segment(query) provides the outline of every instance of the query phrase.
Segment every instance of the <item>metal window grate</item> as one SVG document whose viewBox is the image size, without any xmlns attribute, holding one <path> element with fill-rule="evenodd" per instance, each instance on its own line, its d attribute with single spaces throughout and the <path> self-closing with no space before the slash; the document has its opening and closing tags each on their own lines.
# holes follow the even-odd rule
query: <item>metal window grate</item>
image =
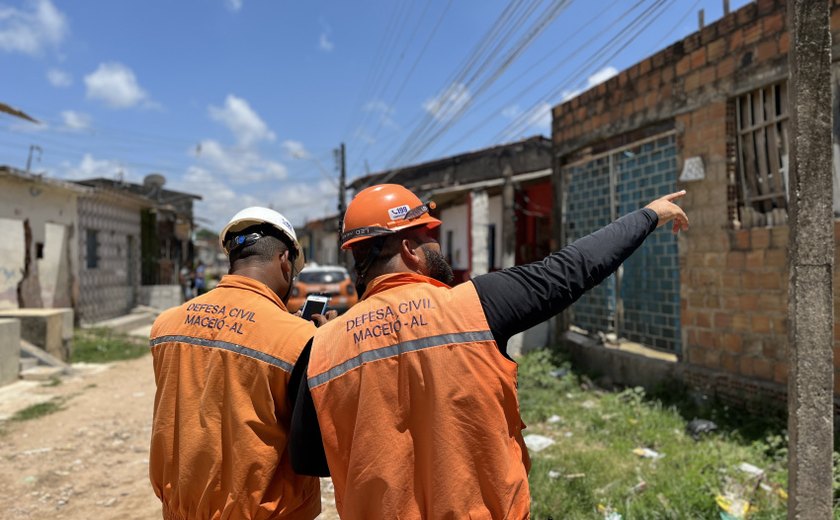
<svg viewBox="0 0 840 520">
<path fill-rule="evenodd" d="M 742 197 L 741 216 L 745 226 L 781 224 L 787 222 L 787 180 L 789 111 L 788 106 L 788 87 L 786 82 L 780 82 L 746 93 L 736 98 L 738 158 L 739 177 Z"/>
</svg>

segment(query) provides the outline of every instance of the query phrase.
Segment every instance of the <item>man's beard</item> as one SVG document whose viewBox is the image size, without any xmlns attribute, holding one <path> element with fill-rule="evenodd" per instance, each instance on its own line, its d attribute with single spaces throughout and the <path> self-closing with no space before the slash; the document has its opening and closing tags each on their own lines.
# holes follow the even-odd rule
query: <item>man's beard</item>
<svg viewBox="0 0 840 520">
<path fill-rule="evenodd" d="M 452 268 L 446 261 L 442 254 L 436 251 L 427 248 L 423 248 L 426 260 L 426 264 L 429 271 L 428 276 L 448 285 L 451 285 L 454 279 L 454 274 Z"/>
</svg>

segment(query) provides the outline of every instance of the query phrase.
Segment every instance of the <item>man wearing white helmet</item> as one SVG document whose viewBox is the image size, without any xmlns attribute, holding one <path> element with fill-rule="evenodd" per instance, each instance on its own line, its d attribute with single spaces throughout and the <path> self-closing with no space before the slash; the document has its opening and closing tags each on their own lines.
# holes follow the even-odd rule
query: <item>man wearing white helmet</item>
<svg viewBox="0 0 840 520">
<path fill-rule="evenodd" d="M 293 474 L 286 448 L 291 412 L 285 393 L 291 371 L 302 349 L 315 332 L 315 324 L 288 313 L 285 306 L 296 274 L 304 267 L 304 256 L 290 222 L 279 213 L 268 208 L 252 207 L 238 212 L 220 233 L 220 245 L 230 259 L 230 271 L 214 289 L 162 314 L 153 325 L 150 343 L 153 355 L 157 390 L 155 398 L 150 457 L 150 479 L 155 492 L 162 502 L 164 519 L 234 519 L 315 518 L 320 511 L 319 479 Z"/>
</svg>

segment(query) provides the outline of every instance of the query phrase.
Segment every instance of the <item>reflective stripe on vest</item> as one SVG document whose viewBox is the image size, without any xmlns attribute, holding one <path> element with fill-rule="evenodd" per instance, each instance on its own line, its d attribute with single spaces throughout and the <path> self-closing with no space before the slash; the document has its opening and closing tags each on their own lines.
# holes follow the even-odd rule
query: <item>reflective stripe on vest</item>
<svg viewBox="0 0 840 520">
<path fill-rule="evenodd" d="M 287 372 L 291 373 L 293 366 L 289 363 L 263 352 L 240 345 L 228 342 L 181 335 L 168 335 L 155 338 L 150 341 L 150 346 L 153 347 L 159 344 L 172 342 L 227 350 L 233 352 L 273 365 Z"/>
<path fill-rule="evenodd" d="M 489 331 L 483 331 L 445 334 L 412 340 L 373 350 L 364 352 L 337 366 L 332 368 L 326 372 L 319 374 L 308 379 L 308 385 L 311 389 L 327 382 L 365 363 L 383 359 L 414 351 L 441 346 L 449 344 L 488 341 L 494 341 L 493 334 Z"/>
</svg>

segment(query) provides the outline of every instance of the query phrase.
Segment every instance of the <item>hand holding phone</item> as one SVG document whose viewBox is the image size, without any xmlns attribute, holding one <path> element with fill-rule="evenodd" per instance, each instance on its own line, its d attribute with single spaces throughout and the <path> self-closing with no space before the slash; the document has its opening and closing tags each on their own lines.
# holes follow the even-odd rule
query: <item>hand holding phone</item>
<svg viewBox="0 0 840 520">
<path fill-rule="evenodd" d="M 329 300 L 328 296 L 316 295 L 309 295 L 305 301 L 302 310 L 301 318 L 308 320 L 312 320 L 312 314 L 319 314 L 323 315 L 325 313 Z"/>
</svg>

